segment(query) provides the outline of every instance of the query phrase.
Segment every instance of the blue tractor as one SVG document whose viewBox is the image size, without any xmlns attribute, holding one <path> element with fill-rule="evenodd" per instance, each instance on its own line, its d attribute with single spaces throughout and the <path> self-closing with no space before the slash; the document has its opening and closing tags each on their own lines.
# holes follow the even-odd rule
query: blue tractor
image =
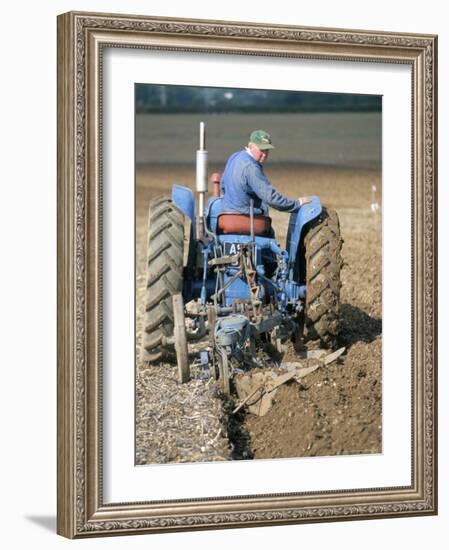
<svg viewBox="0 0 449 550">
<path fill-rule="evenodd" d="M 191 188 L 174 184 L 170 197 L 161 197 L 151 201 L 149 208 L 147 271 L 143 335 L 141 359 L 147 363 L 166 361 L 176 353 L 181 383 L 189 380 L 188 340 L 202 340 L 206 345 L 200 355 L 201 366 L 213 376 L 220 379 L 225 393 L 229 393 L 233 370 L 245 354 L 254 354 L 259 343 L 270 343 L 280 352 L 287 341 L 305 338 L 318 342 L 326 348 L 334 348 L 337 342 L 339 309 L 341 254 L 342 241 L 337 213 L 322 206 L 317 196 L 290 215 L 285 249 L 276 242 L 269 216 L 254 215 L 252 208 L 249 215 L 223 212 L 220 187 L 215 180 L 213 194 L 206 202 L 207 184 L 207 156 L 204 127 L 201 122 L 200 133 L 200 148 L 197 152 L 197 205 Z"/>
</svg>

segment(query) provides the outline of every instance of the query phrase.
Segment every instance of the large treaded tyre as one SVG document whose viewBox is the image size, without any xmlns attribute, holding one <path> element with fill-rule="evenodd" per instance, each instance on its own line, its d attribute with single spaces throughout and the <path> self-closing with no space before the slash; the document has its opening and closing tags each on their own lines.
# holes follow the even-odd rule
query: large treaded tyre
<svg viewBox="0 0 449 550">
<path fill-rule="evenodd" d="M 304 238 L 304 248 L 306 267 L 306 278 L 307 290 L 305 314 L 305 336 L 307 341 L 318 341 L 323 346 L 329 349 L 336 348 L 339 329 L 340 283 L 340 273 L 342 262 L 341 256 L 342 240 L 340 233 L 340 226 L 337 213 L 333 210 L 323 207 L 320 216 L 312 222 Z"/>
<path fill-rule="evenodd" d="M 166 338 L 173 336 L 174 328 L 174 318 L 172 296 L 182 293 L 183 284 L 184 234 L 184 215 L 169 198 L 161 197 L 151 201 L 149 207 L 145 302 L 141 356 L 143 362 L 150 363 L 174 359 L 173 346 L 167 345 Z"/>
</svg>

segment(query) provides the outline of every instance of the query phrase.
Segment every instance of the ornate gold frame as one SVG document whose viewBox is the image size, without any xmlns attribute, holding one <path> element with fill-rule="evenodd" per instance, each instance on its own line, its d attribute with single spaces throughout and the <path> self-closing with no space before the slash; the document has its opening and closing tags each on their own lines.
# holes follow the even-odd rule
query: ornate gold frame
<svg viewBox="0 0 449 550">
<path fill-rule="evenodd" d="M 206 21 L 72 12 L 58 17 L 58 520 L 58 534 L 73 538 L 91 536 L 269 525 L 308 522 L 437 514 L 436 370 L 437 332 L 436 136 L 437 36 Z M 102 500 L 101 395 L 102 345 L 101 305 L 102 283 L 101 122 L 102 48 L 108 46 L 254 55 L 296 57 L 332 60 L 367 61 L 408 64 L 412 69 L 412 175 L 412 304 L 413 333 L 412 414 L 412 485 L 405 487 L 266 496 L 215 498 L 201 500 L 142 503 L 104 504 Z"/>
</svg>

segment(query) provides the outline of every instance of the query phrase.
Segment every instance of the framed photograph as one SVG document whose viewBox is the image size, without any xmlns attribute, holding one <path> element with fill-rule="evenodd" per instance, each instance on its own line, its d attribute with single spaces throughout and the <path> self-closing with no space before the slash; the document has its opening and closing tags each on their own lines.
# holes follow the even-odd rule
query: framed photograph
<svg viewBox="0 0 449 550">
<path fill-rule="evenodd" d="M 437 40 L 436 36 L 71 12 L 58 17 L 58 533 L 71 538 L 112 535 L 437 514 L 436 361 Z"/>
</svg>

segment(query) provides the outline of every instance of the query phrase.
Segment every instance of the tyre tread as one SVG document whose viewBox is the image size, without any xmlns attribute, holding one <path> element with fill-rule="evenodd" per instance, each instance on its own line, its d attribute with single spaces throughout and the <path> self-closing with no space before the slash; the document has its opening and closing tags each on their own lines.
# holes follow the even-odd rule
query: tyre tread
<svg viewBox="0 0 449 550">
<path fill-rule="evenodd" d="M 182 292 L 183 280 L 183 271 L 184 213 L 167 197 L 159 197 L 151 201 L 149 206 L 145 306 L 143 325 L 143 335 L 141 353 L 141 360 L 146 363 L 151 363 L 173 359 L 173 348 L 167 344 L 166 339 L 173 335 L 174 325 L 174 320 L 172 298 L 174 294 Z"/>
<path fill-rule="evenodd" d="M 304 239 L 307 289 L 305 323 L 305 334 L 307 339 L 318 341 L 327 348 L 333 348 L 337 345 L 339 322 L 340 288 L 341 288 L 340 273 L 342 262 L 341 255 L 342 241 L 340 233 L 340 226 L 337 213 L 333 210 L 323 207 L 321 215 L 314 222 L 309 229 Z"/>
</svg>

